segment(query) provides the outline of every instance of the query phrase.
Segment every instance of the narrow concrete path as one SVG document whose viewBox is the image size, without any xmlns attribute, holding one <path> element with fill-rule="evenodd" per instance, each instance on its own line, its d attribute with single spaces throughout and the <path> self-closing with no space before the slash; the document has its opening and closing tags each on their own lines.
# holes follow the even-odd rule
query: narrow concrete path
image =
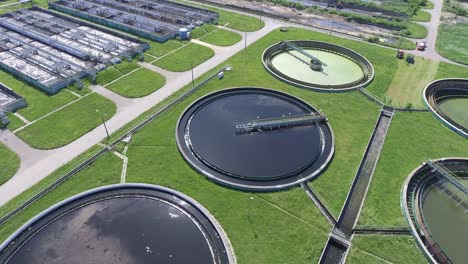
<svg viewBox="0 0 468 264">
<path fill-rule="evenodd" d="M 102 125 L 97 127 L 73 142 L 63 147 L 57 149 L 44 151 L 36 150 L 29 147 L 20 139 L 10 132 L 1 133 L 0 142 L 6 145 L 19 155 L 21 159 L 21 166 L 17 173 L 7 182 L 0 186 L 0 206 L 7 202 L 32 186 L 56 170 L 101 141 L 107 136 L 104 128 Z M 128 123 L 165 99 L 183 87 L 191 82 L 191 71 L 176 73 L 165 72 L 161 69 L 155 68 L 146 64 L 141 65 L 163 74 L 166 78 L 166 84 L 155 92 L 145 97 L 136 99 L 132 99 L 131 103 L 108 90 L 95 87 L 96 91 L 103 95 L 107 95 L 118 104 L 118 110 L 116 114 L 106 122 L 109 132 L 114 133 Z M 218 49 L 215 56 L 194 68 L 194 77 L 197 78 L 206 72 L 219 65 L 235 54 L 244 49 L 244 39 L 234 45 L 224 49 Z M 265 27 L 255 32 L 247 33 L 248 38 L 246 43 L 249 45 L 261 38 L 273 30 L 285 25 L 282 22 L 271 19 L 265 19 Z"/>
</svg>

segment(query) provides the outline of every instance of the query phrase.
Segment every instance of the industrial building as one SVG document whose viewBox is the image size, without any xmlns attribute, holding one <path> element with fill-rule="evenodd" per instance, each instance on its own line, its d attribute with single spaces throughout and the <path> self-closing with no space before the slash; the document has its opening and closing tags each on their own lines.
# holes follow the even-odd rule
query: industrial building
<svg viewBox="0 0 468 264">
<path fill-rule="evenodd" d="M 6 86 L 1 83 L 0 84 L 0 111 L 9 112 L 13 112 L 21 108 L 25 108 L 27 105 L 25 99 Z"/>
<path fill-rule="evenodd" d="M 149 46 L 145 43 L 120 33 L 97 27 L 88 23 L 37 7 L 4 14 L 0 16 L 0 67 L 27 82 L 49 94 L 54 94 L 72 83 L 81 84 L 81 79 L 87 77 L 95 79 L 98 71 L 105 69 L 107 65 L 119 63 L 123 57 L 130 59 L 135 55 L 143 53 Z"/>
<path fill-rule="evenodd" d="M 27 103 L 26 103 L 25 99 L 6 86 L 1 83 L 0 84 L 0 128 L 2 128 L 7 125 L 10 121 L 7 114 L 9 112 L 13 112 L 21 108 L 23 108 L 27 107 Z"/>
<path fill-rule="evenodd" d="M 49 2 L 49 8 L 57 10 L 78 17 L 127 32 L 143 37 L 160 42 L 164 42 L 177 36 L 180 28 L 193 28 L 209 22 L 216 23 L 219 17 L 218 13 L 204 9 L 187 5 L 164 0 L 62 0 L 54 2 Z"/>
</svg>

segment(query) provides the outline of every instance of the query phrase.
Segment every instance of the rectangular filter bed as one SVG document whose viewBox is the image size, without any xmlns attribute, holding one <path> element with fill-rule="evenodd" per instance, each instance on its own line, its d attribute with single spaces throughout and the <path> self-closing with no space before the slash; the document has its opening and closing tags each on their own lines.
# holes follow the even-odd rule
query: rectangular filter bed
<svg viewBox="0 0 468 264">
<path fill-rule="evenodd" d="M 0 112 L 14 112 L 18 109 L 23 108 L 27 106 L 26 102 L 23 97 L 16 93 L 6 86 L 1 83 L 0 84 Z M 0 113 L 0 117 L 1 117 L 1 113 Z"/>
<path fill-rule="evenodd" d="M 119 63 L 123 57 L 130 59 L 134 56 L 142 53 L 149 47 L 146 43 L 119 33 L 97 27 L 87 23 L 36 7 L 0 15 L 0 67 L 49 94 L 54 94 L 74 82 L 81 83 L 80 79 L 88 76 L 95 79 L 97 71 L 105 69 L 107 65 Z"/>
<path fill-rule="evenodd" d="M 215 12 L 200 8 L 164 0 L 62 0 L 54 2 L 49 2 L 49 7 L 53 9 L 114 28 L 118 29 L 150 39 L 160 42 L 164 42 L 175 37 L 178 33 L 180 28 L 193 28 L 209 22 L 217 22 L 219 15 Z"/>
</svg>

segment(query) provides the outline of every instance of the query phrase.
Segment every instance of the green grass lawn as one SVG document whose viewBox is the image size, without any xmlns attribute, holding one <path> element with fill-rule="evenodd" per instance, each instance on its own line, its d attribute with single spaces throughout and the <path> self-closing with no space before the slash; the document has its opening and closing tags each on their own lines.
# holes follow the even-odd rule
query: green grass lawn
<svg viewBox="0 0 468 264">
<path fill-rule="evenodd" d="M 433 2 L 428 0 L 424 6 L 421 7 L 424 9 L 432 9 L 434 8 L 434 4 Z"/>
<path fill-rule="evenodd" d="M 152 93 L 162 87 L 165 83 L 165 78 L 160 74 L 144 68 L 141 68 L 136 71 L 122 78 L 106 87 L 107 89 L 111 90 L 120 95 L 131 98 L 142 97 Z"/>
<path fill-rule="evenodd" d="M 243 38 L 238 34 L 227 30 L 221 29 L 219 29 L 199 39 L 202 41 L 218 46 L 231 46 L 235 44 L 241 40 Z"/>
<path fill-rule="evenodd" d="M 411 17 L 412 22 L 413 21 L 420 22 L 429 22 L 431 19 L 431 14 L 428 12 L 420 9 L 420 10 L 417 11 L 416 14 Z"/>
<path fill-rule="evenodd" d="M 63 146 L 77 139 L 102 123 L 101 116 L 96 111 L 97 108 L 101 113 L 105 114 L 105 119 L 109 119 L 116 113 L 116 105 L 111 101 L 97 94 L 90 94 L 90 95 L 74 103 L 67 107 L 44 118 L 17 132 L 17 135 L 32 147 L 40 149 L 51 149 Z"/>
<path fill-rule="evenodd" d="M 428 159 L 433 159 L 447 157 L 467 156 L 468 141 L 445 126 L 430 113 L 404 113 L 400 112 L 395 115 L 388 132 L 386 140 L 369 189 L 359 221 L 359 226 L 396 227 L 405 227 L 407 225 L 400 207 L 401 190 L 404 182 L 412 170 Z"/>
<path fill-rule="evenodd" d="M 422 100 L 422 91 L 426 86 L 429 83 L 435 78 L 439 63 L 438 61 L 434 61 L 420 57 L 415 57 L 416 63 L 411 65 L 404 60 L 399 60 L 397 71 L 384 96 L 387 98 L 387 102 L 392 105 L 398 107 L 410 107 L 423 108 L 424 104 Z"/>
<path fill-rule="evenodd" d="M 209 10 L 214 11 L 219 13 L 219 18 L 218 22 L 220 25 L 224 25 L 228 24 L 227 27 L 237 30 L 247 32 L 251 32 L 259 30 L 265 26 L 264 22 L 257 18 L 252 16 L 240 14 L 213 7 L 200 4 L 194 4 L 190 1 L 190 5 L 200 6 Z M 180 1 L 183 2 L 185 1 Z"/>
<path fill-rule="evenodd" d="M 301 29 L 292 28 L 283 34 L 277 29 L 223 63 L 232 65 L 233 71 L 226 72 L 224 80 L 214 79 L 190 96 L 160 116 L 134 135 L 128 151 L 129 163 L 127 178 L 128 182 L 143 182 L 163 185 L 183 192 L 197 200 L 207 208 L 221 224 L 232 242 L 239 263 L 316 263 L 326 242 L 330 226 L 301 188 L 294 188 L 284 191 L 256 194 L 229 189 L 212 182 L 196 172 L 183 160 L 176 146 L 174 132 L 177 120 L 187 106 L 201 96 L 220 89 L 237 86 L 252 86 L 267 87 L 292 94 L 315 106 L 327 115 L 335 136 L 336 154 L 326 171 L 310 184 L 336 216 L 339 211 L 361 160 L 379 113 L 377 108 L 357 92 L 339 93 L 320 93 L 294 87 L 280 81 L 264 70 L 260 57 L 265 48 L 284 39 L 306 39 L 328 41 L 356 50 L 370 60 L 376 69 L 376 77 L 368 89 L 374 92 L 385 93 L 398 67 L 398 62 L 394 57 L 394 51 L 376 46 Z M 402 149 L 395 164 L 382 170 L 378 172 L 393 176 L 398 174 L 402 167 L 414 167 L 413 161 L 405 156 L 424 153 L 425 148 L 433 149 L 445 142 L 443 148 L 466 149 L 459 136 L 444 127 L 429 113 L 415 114 L 397 113 L 389 132 L 390 137 L 385 146 L 392 143 L 390 150 Z M 89 183 L 82 183 L 74 177 L 67 184 L 74 187 L 72 191 L 62 186 L 8 222 L 0 231 L 0 238 L 4 238 L 36 213 L 57 201 L 82 190 L 107 183 L 88 176 Z M 102 163 L 100 158 L 87 175 L 107 175 L 114 181 L 120 179 L 120 166 L 110 164 L 112 172 Z M 375 243 L 384 254 L 386 244 Z M 425 132 L 427 136 L 418 135 L 412 130 Z M 392 190 L 399 194 L 400 184 Z M 390 163 L 394 157 L 386 153 Z M 206 74 L 195 81 L 206 78 Z M 178 92 L 188 89 L 189 85 Z"/>
<path fill-rule="evenodd" d="M 6 182 L 12 177 L 14 176 L 20 165 L 20 160 L 18 156 L 12 151 L 4 145 L 0 144 L 0 185 L 4 184 Z"/>
<path fill-rule="evenodd" d="M 407 37 L 418 39 L 422 39 L 427 37 L 428 33 L 428 32 L 427 28 L 421 25 L 411 22 L 410 21 L 407 25 L 407 27 L 406 32 L 408 33 Z"/>
<path fill-rule="evenodd" d="M 468 68 L 443 62 L 440 62 L 439 65 L 437 73 L 434 79 L 451 78 L 468 78 Z"/>
<path fill-rule="evenodd" d="M 12 113 L 8 113 L 8 117 L 10 121 L 10 122 L 7 127 L 10 131 L 13 131 L 22 126 L 26 124 L 23 121 L 17 117 Z"/>
<path fill-rule="evenodd" d="M 198 27 L 191 31 L 191 38 L 196 39 L 200 38 L 204 36 L 208 33 L 213 31 L 217 29 L 217 28 L 215 25 L 211 24 L 205 24 L 199 27 Z"/>
<path fill-rule="evenodd" d="M 451 60 L 464 64 L 468 65 L 468 23 L 464 24 L 450 25 L 444 24 L 440 24 L 438 38 L 437 36 L 436 48 L 439 54 Z"/>
<path fill-rule="evenodd" d="M 55 109 L 68 103 L 76 99 L 77 97 L 66 91 L 62 91 L 55 95 L 50 96 L 35 88 L 24 83 L 3 71 L 0 71 L 0 82 L 1 82 L 12 89 L 19 94 L 24 97 L 28 104 L 28 107 L 17 111 L 26 118 L 31 121 L 40 117 Z M 11 125 L 16 126 L 16 123 Z"/>
<path fill-rule="evenodd" d="M 53 191 L 49 193 L 39 200 L 14 217 L 14 221 L 9 221 L 2 225 L 0 229 L 0 241 L 2 241 L 8 237 L 11 233 L 33 217 L 49 207 L 69 197 L 84 191 L 101 186 L 106 185 L 119 183 L 122 166 L 122 160 L 113 154 L 108 153 L 84 169 L 62 184 Z"/>
<path fill-rule="evenodd" d="M 160 57 L 174 50 L 183 46 L 181 43 L 174 40 L 169 40 L 164 43 L 160 43 L 145 39 L 141 39 L 141 40 L 149 43 L 150 45 L 150 49 L 149 49 L 144 53 L 147 53 L 156 57 Z M 145 60 L 147 58 L 146 57 L 150 57 L 145 55 Z M 155 60 L 151 57 L 150 58 L 151 60 Z"/>
<path fill-rule="evenodd" d="M 214 51 L 204 46 L 192 43 L 166 56 L 152 63 L 157 66 L 170 71 L 179 72 L 187 71 L 196 66 L 200 64 L 214 56 Z"/>
<path fill-rule="evenodd" d="M 353 264 L 368 263 L 377 263 L 381 264 L 390 263 L 410 263 L 414 264 L 419 263 L 427 263 L 427 261 L 422 253 L 417 246 L 413 237 L 411 236 L 396 236 L 356 235 L 353 239 L 351 248 L 347 258 L 347 263 Z"/>
</svg>

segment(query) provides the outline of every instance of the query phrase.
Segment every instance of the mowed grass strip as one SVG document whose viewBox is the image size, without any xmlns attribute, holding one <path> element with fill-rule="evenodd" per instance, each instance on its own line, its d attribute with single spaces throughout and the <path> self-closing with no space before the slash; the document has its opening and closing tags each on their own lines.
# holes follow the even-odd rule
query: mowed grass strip
<svg viewBox="0 0 468 264">
<path fill-rule="evenodd" d="M 437 73 L 434 79 L 451 78 L 468 78 L 468 72 L 467 67 L 460 66 L 444 62 L 440 62 L 439 65 Z"/>
<path fill-rule="evenodd" d="M 206 34 L 211 32 L 217 29 L 218 28 L 214 25 L 209 23 L 207 23 L 203 25 L 198 27 L 191 31 L 191 38 L 196 39 L 197 39 L 206 35 Z"/>
<path fill-rule="evenodd" d="M 90 189 L 102 186 L 119 183 L 122 166 L 122 160 L 113 154 L 111 153 L 107 153 L 99 159 L 79 172 L 56 188 L 15 216 L 14 219 L 2 224 L 2 228 L 0 228 L 0 241 L 3 241 L 22 225 L 44 210 L 57 203 L 78 193 L 86 191 Z M 40 186 L 44 182 L 51 179 L 46 178 L 39 184 L 33 187 Z M 31 195 L 31 189 L 24 192 Z M 50 176 L 56 176 L 59 174 L 55 173 Z M 16 198 L 14 202 L 19 202 Z"/>
<path fill-rule="evenodd" d="M 12 89 L 26 99 L 29 107 L 17 111 L 26 118 L 31 121 L 36 119 L 48 113 L 53 110 L 70 102 L 76 99 L 77 97 L 66 91 L 62 91 L 55 95 L 50 96 L 43 92 L 31 86 L 30 86 L 8 74 L 6 72 L 0 71 L 0 82 L 4 84 Z"/>
<path fill-rule="evenodd" d="M 424 107 L 422 99 L 422 91 L 425 87 L 428 84 L 433 80 L 437 72 L 439 61 L 434 61 L 420 57 L 416 57 L 416 64 L 410 64 L 403 60 L 399 60 L 398 67 L 395 76 L 389 86 L 388 90 L 386 91 L 385 96 L 387 103 L 397 107 L 413 107 L 420 108 Z"/>
<path fill-rule="evenodd" d="M 408 35 L 406 36 L 408 37 L 418 39 L 422 39 L 427 37 L 428 33 L 428 31 L 426 27 L 422 25 L 412 22 L 408 22 L 406 31 Z"/>
<path fill-rule="evenodd" d="M 20 165 L 20 160 L 18 156 L 11 150 L 5 146 L 1 144 L 0 145 L 0 185 L 4 184 L 6 182 L 12 177 L 14 176 Z"/>
<path fill-rule="evenodd" d="M 132 98 L 142 97 L 152 93 L 162 87 L 165 83 L 165 77 L 160 74 L 144 68 L 141 68 L 136 71 L 122 78 L 106 87 L 108 89 L 120 95 L 125 97 Z"/>
<path fill-rule="evenodd" d="M 264 22 L 259 19 L 259 18 L 248 15 L 241 14 L 217 8 L 216 7 L 199 4 L 195 4 L 191 2 L 187 4 L 189 4 L 190 5 L 201 7 L 218 13 L 219 15 L 218 23 L 221 25 L 227 25 L 227 27 L 237 30 L 247 32 L 253 32 L 259 30 L 265 26 Z M 185 1 L 181 1 L 179 2 L 188 3 Z"/>
<path fill-rule="evenodd" d="M 411 236 L 398 236 L 356 235 L 353 239 L 351 248 L 346 262 L 351 264 L 370 263 L 410 263 L 414 264 L 421 263 L 427 263 L 427 261 L 422 253 L 417 246 L 415 239 Z"/>
<path fill-rule="evenodd" d="M 458 24 L 454 25 L 442 24 L 439 27 L 439 31 L 436 44 L 436 48 L 439 54 L 453 61 L 468 65 L 468 22 L 463 24 Z"/>
<path fill-rule="evenodd" d="M 190 43 L 182 48 L 154 62 L 153 64 L 164 69 L 175 72 L 183 72 L 192 69 L 192 66 L 195 67 L 214 56 L 214 51 L 204 46 L 194 43 Z"/>
<path fill-rule="evenodd" d="M 411 20 L 417 22 L 429 22 L 431 19 L 431 14 L 428 12 L 420 9 L 420 10 L 417 11 L 416 14 L 411 17 Z"/>
<path fill-rule="evenodd" d="M 410 173 L 417 167 L 427 160 L 448 157 L 465 157 L 468 153 L 468 141 L 445 126 L 430 113 L 405 113 L 399 112 L 394 117 L 390 126 L 382 152 L 374 174 L 358 224 L 361 226 L 372 227 L 404 227 L 408 226 L 401 210 L 400 204 L 402 185 Z"/>
<path fill-rule="evenodd" d="M 163 43 L 160 43 L 153 41 L 145 39 L 141 39 L 141 40 L 149 43 L 151 48 L 144 52 L 147 53 L 155 57 L 160 57 L 176 49 L 182 47 L 180 46 L 184 45 L 174 40 L 169 40 Z M 145 55 L 145 61 L 147 56 L 146 57 Z"/>
<path fill-rule="evenodd" d="M 235 44 L 241 40 L 242 38 L 239 34 L 227 30 L 221 29 L 219 29 L 201 38 L 200 40 L 217 46 L 231 46 Z"/>
<path fill-rule="evenodd" d="M 40 120 L 17 132 L 17 135 L 32 147 L 39 149 L 51 149 L 60 147 L 72 142 L 102 123 L 101 115 L 95 111 L 98 110 L 103 114 L 106 120 L 111 118 L 116 113 L 116 105 L 111 101 L 97 94 L 90 94 L 84 98 Z"/>
</svg>

